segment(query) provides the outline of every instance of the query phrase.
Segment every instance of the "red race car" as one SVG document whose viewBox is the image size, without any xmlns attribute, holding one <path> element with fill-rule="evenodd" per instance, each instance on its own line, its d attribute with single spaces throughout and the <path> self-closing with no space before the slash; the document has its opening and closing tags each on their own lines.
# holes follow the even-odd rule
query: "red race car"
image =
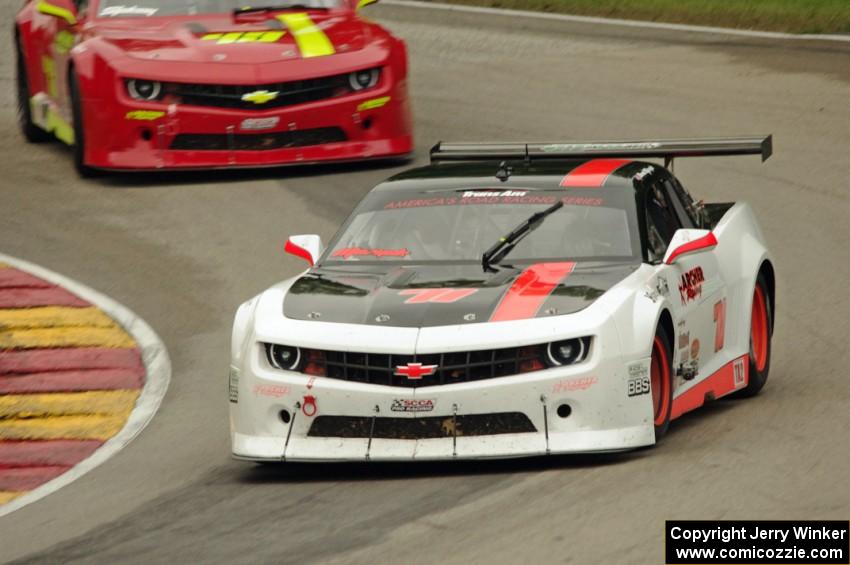
<svg viewBox="0 0 850 565">
<path fill-rule="evenodd" d="M 30 143 L 56 138 L 72 146 L 76 167 L 84 176 L 97 169 L 136 170 L 265 166 L 408 156 L 412 151 L 412 122 L 407 90 L 407 54 L 404 42 L 376 24 L 357 17 L 358 9 L 377 0 L 266 0 L 263 6 L 245 7 L 246 0 L 28 0 L 16 18 L 18 102 L 21 129 Z"/>
</svg>

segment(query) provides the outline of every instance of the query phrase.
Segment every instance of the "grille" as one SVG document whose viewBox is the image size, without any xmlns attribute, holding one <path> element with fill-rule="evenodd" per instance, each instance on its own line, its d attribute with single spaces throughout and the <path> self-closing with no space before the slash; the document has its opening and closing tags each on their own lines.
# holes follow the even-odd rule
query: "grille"
<svg viewBox="0 0 850 565">
<path fill-rule="evenodd" d="M 309 349 L 304 350 L 304 363 L 301 370 L 308 374 L 323 375 L 330 378 L 374 384 L 413 388 L 472 381 L 513 375 L 546 368 L 544 360 L 545 346 L 534 345 L 521 347 L 425 355 L 399 355 L 347 352 Z M 431 375 L 423 375 L 418 379 L 412 379 L 407 376 L 395 374 L 397 366 L 405 366 L 409 363 L 420 363 L 424 366 L 437 365 L 437 371 Z"/>
<path fill-rule="evenodd" d="M 254 110 L 265 110 L 271 108 L 284 107 L 327 99 L 351 93 L 347 73 L 328 77 L 260 85 L 222 85 L 171 83 L 167 85 L 166 92 L 179 97 L 181 103 L 187 105 Z M 243 100 L 241 96 L 258 91 L 278 92 L 276 98 L 260 104 Z"/>
<path fill-rule="evenodd" d="M 260 134 L 180 134 L 175 137 L 170 146 L 171 150 L 230 150 L 257 151 L 320 145 L 330 143 L 347 141 L 347 136 L 342 129 L 333 127 L 293 131 L 264 133 Z"/>
<path fill-rule="evenodd" d="M 320 437 L 400 439 L 409 440 L 469 436 L 478 436 L 517 433 L 533 433 L 537 431 L 535 427 L 525 414 L 517 412 L 478 414 L 439 417 L 396 418 L 384 417 L 319 416 L 315 418 L 308 432 L 308 436 Z"/>
</svg>

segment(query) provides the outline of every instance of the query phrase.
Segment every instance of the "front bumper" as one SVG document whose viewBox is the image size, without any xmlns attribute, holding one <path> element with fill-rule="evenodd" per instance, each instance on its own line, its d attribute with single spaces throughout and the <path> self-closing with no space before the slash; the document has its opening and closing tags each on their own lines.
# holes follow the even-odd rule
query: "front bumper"
<svg viewBox="0 0 850 565">
<path fill-rule="evenodd" d="M 122 95 L 110 101 L 87 100 L 85 110 L 85 163 L 94 168 L 125 170 L 262 167 L 335 161 L 351 161 L 409 155 L 413 150 L 412 121 L 406 84 L 403 80 L 364 92 L 326 100 L 266 110 L 251 110 L 135 102 Z M 262 129 L 256 129 L 256 124 L 263 124 Z"/>
<path fill-rule="evenodd" d="M 257 461 L 288 461 L 425 460 L 523 457 L 549 454 L 621 451 L 655 443 L 650 394 L 628 397 L 629 368 L 640 364 L 648 373 L 649 359 L 622 360 L 609 340 L 598 339 L 589 359 L 577 366 L 553 368 L 520 375 L 415 389 L 358 383 L 277 370 L 269 366 L 256 341 L 246 350 L 239 367 L 231 366 L 231 439 L 234 458 Z M 357 437 L 316 437 L 314 424 L 320 416 L 345 416 L 359 419 L 386 418 L 442 418 L 442 436 L 423 439 L 392 439 L 377 436 L 372 430 Z M 534 426 L 532 431 L 470 435 L 457 422 L 467 415 L 521 414 Z M 398 411 L 401 406 L 416 406 L 419 412 Z M 287 423 L 281 417 L 281 410 L 290 415 Z M 568 416 L 561 408 L 564 404 L 570 407 Z"/>
</svg>

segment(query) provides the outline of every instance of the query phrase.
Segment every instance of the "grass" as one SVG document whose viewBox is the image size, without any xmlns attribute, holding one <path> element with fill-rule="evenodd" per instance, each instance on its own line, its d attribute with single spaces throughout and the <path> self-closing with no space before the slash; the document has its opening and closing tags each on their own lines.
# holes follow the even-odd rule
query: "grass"
<svg viewBox="0 0 850 565">
<path fill-rule="evenodd" d="M 473 5 L 605 17 L 748 29 L 779 31 L 793 33 L 850 33 L 850 0 L 438 0 Z"/>
</svg>

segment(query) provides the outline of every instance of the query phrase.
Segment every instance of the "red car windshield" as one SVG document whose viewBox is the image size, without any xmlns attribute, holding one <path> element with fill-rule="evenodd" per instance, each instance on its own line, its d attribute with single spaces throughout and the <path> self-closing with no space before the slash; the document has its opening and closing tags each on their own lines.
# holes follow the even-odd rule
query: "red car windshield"
<svg viewBox="0 0 850 565">
<path fill-rule="evenodd" d="M 145 0 L 137 1 L 103 0 L 99 3 L 98 12 L 98 17 L 140 17 L 229 13 L 244 8 L 254 8 L 261 7 L 276 8 L 329 9 L 341 6 L 341 0 L 262 0 L 253 4 L 248 3 L 244 0 Z"/>
<path fill-rule="evenodd" d="M 641 255 L 634 210 L 634 199 L 623 196 L 610 201 L 597 190 L 590 196 L 590 191 L 530 191 L 514 190 L 481 190 L 427 193 L 372 193 L 359 206 L 341 229 L 323 258 L 323 263 L 359 261 L 447 261 L 480 262 L 483 253 L 534 213 L 544 210 L 560 200 L 566 205 L 554 212 L 520 241 L 505 259 L 506 264 L 555 259 L 584 259 L 613 260 L 634 259 Z"/>
</svg>

